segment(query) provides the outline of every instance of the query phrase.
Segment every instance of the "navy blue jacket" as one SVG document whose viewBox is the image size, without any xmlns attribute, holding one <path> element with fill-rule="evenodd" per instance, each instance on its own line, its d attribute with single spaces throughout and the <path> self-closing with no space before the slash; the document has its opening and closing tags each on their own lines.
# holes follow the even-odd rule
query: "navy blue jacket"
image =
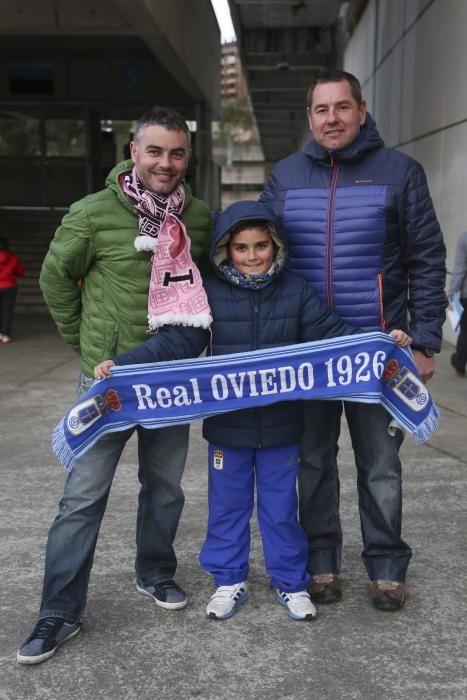
<svg viewBox="0 0 467 700">
<path fill-rule="evenodd" d="M 218 271 L 217 275 L 208 279 L 205 284 L 214 321 L 212 327 L 212 339 L 209 350 L 212 355 L 251 351 L 349 334 L 361 331 L 343 322 L 337 315 L 328 312 L 308 283 L 300 277 L 285 271 L 279 272 L 266 287 L 258 290 L 245 289 L 233 285 Z M 286 445 L 300 440 L 303 430 L 303 402 L 278 402 L 270 406 L 224 413 L 205 420 L 203 424 L 203 436 L 210 442 L 220 446 L 253 448 Z M 278 232 L 279 224 L 271 209 L 258 202 L 236 202 L 217 218 L 211 253 L 211 261 L 217 267 L 215 256 L 219 241 L 241 221 L 268 220 Z"/>
<path fill-rule="evenodd" d="M 280 220 L 289 251 L 289 269 L 308 280 L 327 307 L 352 324 L 366 330 L 402 328 L 410 333 L 414 346 L 429 347 L 439 351 L 447 301 L 444 291 L 445 277 L 445 247 L 421 165 L 405 154 L 385 147 L 371 116 L 367 115 L 366 121 L 355 141 L 344 149 L 330 153 L 312 139 L 301 151 L 275 164 L 260 201 L 269 203 Z"/>
<path fill-rule="evenodd" d="M 258 290 L 250 290 L 239 288 L 220 278 L 210 278 L 205 283 L 213 316 L 211 355 L 249 351 L 338 336 L 356 332 L 355 328 L 341 321 L 337 315 L 328 312 L 306 281 L 296 275 L 283 270 L 268 286 Z M 300 440 L 303 432 L 303 402 L 279 402 L 266 407 L 241 410 L 217 415 L 205 420 L 203 426 L 203 435 L 209 442 L 226 447 L 270 447 L 289 444 Z"/>
</svg>

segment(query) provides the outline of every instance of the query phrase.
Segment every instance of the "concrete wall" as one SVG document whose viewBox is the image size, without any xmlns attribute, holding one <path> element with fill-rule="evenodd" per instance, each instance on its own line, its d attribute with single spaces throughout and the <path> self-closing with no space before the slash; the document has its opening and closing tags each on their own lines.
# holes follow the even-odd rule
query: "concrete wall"
<svg viewBox="0 0 467 700">
<path fill-rule="evenodd" d="M 345 52 L 344 67 L 359 77 L 370 110 L 387 145 L 398 148 L 417 159 L 425 168 L 435 208 L 443 230 L 448 251 L 448 270 L 452 269 L 456 241 L 459 233 L 467 228 L 467 85 L 465 78 L 467 63 L 467 44 L 464 31 L 467 26 L 467 2 L 463 0 L 370 0 Z M 445 338 L 453 343 L 454 336 L 448 324 L 445 325 Z"/>
<path fill-rule="evenodd" d="M 266 178 L 264 156 L 260 145 L 253 135 L 250 141 L 238 143 L 231 140 L 227 147 L 216 149 L 216 160 L 222 164 L 222 190 L 221 205 L 223 209 L 235 202 L 241 200 L 257 200 L 263 189 Z"/>
</svg>

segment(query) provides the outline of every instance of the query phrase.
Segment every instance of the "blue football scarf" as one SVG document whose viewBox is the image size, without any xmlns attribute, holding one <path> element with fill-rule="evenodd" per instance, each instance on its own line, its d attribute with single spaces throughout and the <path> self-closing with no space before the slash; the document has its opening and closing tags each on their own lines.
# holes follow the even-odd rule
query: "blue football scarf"
<svg viewBox="0 0 467 700">
<path fill-rule="evenodd" d="M 380 331 L 250 352 L 176 361 L 113 367 L 111 377 L 96 382 L 63 418 L 53 432 L 52 441 L 53 450 L 66 469 L 71 470 L 76 459 L 80 457 L 104 434 L 137 426 L 151 429 L 186 423 L 221 413 L 240 409 L 265 406 L 281 401 L 312 399 L 344 400 L 382 404 L 402 428 L 412 434 L 418 443 L 425 442 L 437 428 L 439 412 L 429 393 L 421 381 L 409 350 L 398 347 L 390 336 Z"/>
</svg>

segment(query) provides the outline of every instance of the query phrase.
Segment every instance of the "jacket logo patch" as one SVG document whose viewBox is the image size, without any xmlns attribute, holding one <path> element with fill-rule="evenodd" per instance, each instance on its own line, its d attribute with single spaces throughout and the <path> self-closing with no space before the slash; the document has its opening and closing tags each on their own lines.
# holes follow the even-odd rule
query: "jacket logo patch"
<svg viewBox="0 0 467 700">
<path fill-rule="evenodd" d="M 218 470 L 222 470 L 224 465 L 224 454 L 222 450 L 215 450 L 213 454 L 213 465 L 214 469 Z"/>
<path fill-rule="evenodd" d="M 369 184 L 373 183 L 373 179 L 369 178 L 361 178 L 354 180 L 355 185 L 356 184 Z"/>
</svg>

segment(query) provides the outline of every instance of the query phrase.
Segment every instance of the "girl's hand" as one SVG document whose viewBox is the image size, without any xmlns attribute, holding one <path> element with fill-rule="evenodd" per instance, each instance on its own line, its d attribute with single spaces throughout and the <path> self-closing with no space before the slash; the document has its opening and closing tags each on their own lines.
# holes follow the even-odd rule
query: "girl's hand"
<svg viewBox="0 0 467 700">
<path fill-rule="evenodd" d="M 408 334 L 403 331 L 398 329 L 395 329 L 390 332 L 390 336 L 394 338 L 398 346 L 402 347 L 406 347 L 410 345 L 412 341 L 412 339 Z"/>
<path fill-rule="evenodd" d="M 115 363 L 111 360 L 106 360 L 95 366 L 94 371 L 94 377 L 97 379 L 103 379 L 107 377 L 111 376 L 110 368 L 114 366 Z"/>
</svg>

